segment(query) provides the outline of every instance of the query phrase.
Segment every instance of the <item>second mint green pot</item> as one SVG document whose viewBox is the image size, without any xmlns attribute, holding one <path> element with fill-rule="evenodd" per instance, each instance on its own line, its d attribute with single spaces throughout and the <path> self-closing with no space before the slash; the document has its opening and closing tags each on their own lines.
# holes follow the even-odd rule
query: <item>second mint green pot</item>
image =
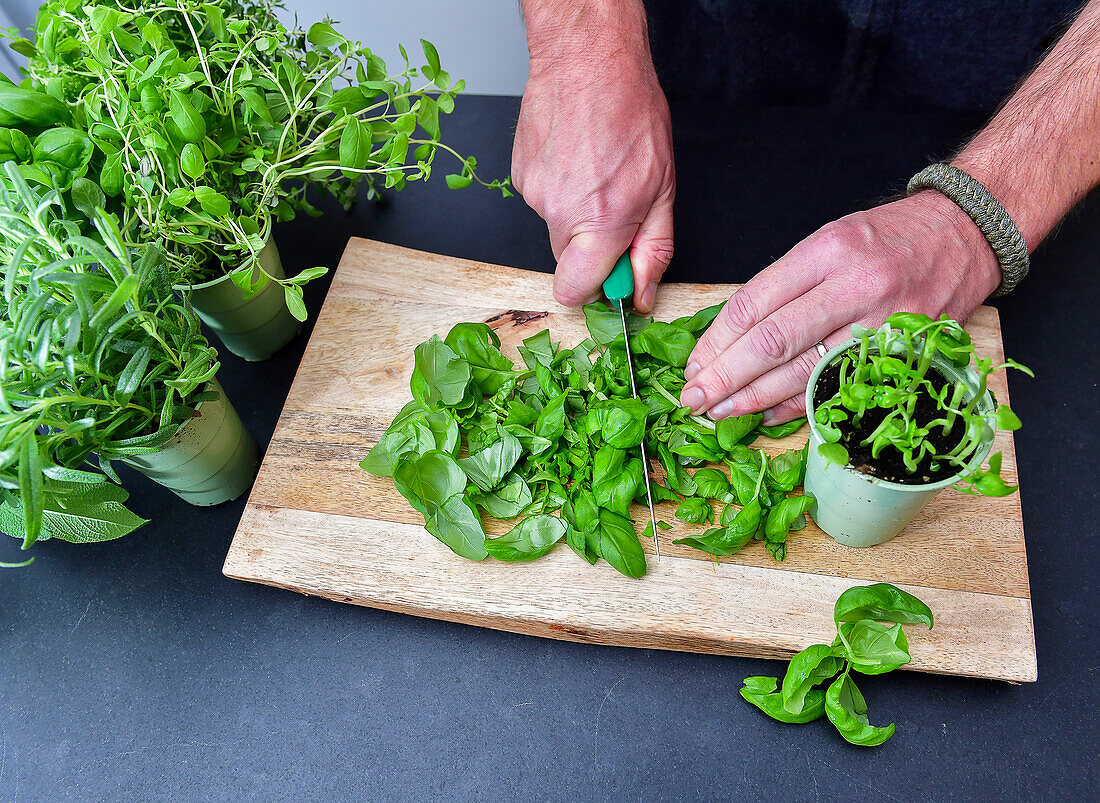
<svg viewBox="0 0 1100 803">
<path fill-rule="evenodd" d="M 217 392 L 217 397 L 201 403 L 190 418 L 182 424 L 170 440 L 155 452 L 129 456 L 121 460 L 175 493 L 184 500 L 196 506 L 211 506 L 235 499 L 249 489 L 260 465 L 258 447 L 216 379 L 212 379 L 205 389 Z"/>
</svg>

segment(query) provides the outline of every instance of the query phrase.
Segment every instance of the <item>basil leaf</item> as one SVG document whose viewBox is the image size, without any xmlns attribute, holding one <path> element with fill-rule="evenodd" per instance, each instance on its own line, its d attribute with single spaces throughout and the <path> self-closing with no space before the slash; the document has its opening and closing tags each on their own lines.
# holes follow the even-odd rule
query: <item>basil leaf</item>
<svg viewBox="0 0 1100 803">
<path fill-rule="evenodd" d="M 495 332 L 485 323 L 461 323 L 452 328 L 445 339 L 446 345 L 469 364 L 473 381 L 485 395 L 492 395 L 498 392 L 507 380 L 512 377 L 514 366 L 510 360 L 499 351 L 500 341 Z M 532 421 L 522 421 L 525 426 Z"/>
<path fill-rule="evenodd" d="M 475 509 L 460 492 L 449 498 L 440 506 L 427 515 L 425 527 L 427 531 L 459 555 L 472 560 L 483 560 L 488 554 L 485 545 L 485 534 Z"/>
<path fill-rule="evenodd" d="M 523 452 L 523 448 L 519 440 L 505 429 L 499 428 L 499 440 L 474 454 L 459 460 L 458 463 L 469 479 L 485 492 L 489 492 L 496 488 L 516 465 Z"/>
<path fill-rule="evenodd" d="M 893 723 L 885 727 L 877 727 L 869 725 L 866 701 L 847 672 L 831 684 L 825 696 L 825 708 L 829 719 L 848 742 L 862 746 L 876 746 L 882 744 L 894 734 L 895 728 Z"/>
<path fill-rule="evenodd" d="M 490 556 L 503 561 L 530 561 L 547 554 L 554 545 L 566 535 L 567 525 L 560 517 L 548 515 L 535 515 L 525 519 L 507 534 L 498 538 L 488 539 L 485 543 L 485 548 Z"/>
<path fill-rule="evenodd" d="M 789 713 L 798 714 L 803 710 L 808 692 L 813 688 L 834 676 L 843 669 L 843 661 L 833 655 L 832 645 L 818 644 L 804 649 L 792 658 L 782 683 L 783 706 Z"/>
<path fill-rule="evenodd" d="M 847 590 L 837 600 L 834 610 L 834 618 L 837 623 L 857 621 L 863 619 L 909 624 L 924 623 L 931 629 L 933 625 L 933 614 L 926 604 L 914 596 L 890 584 L 880 583 L 868 586 L 859 586 Z"/>
<path fill-rule="evenodd" d="M 758 426 L 763 417 L 761 413 L 726 418 L 717 422 L 716 429 L 716 436 L 721 447 L 728 452 L 738 444 L 751 441 Z"/>
<path fill-rule="evenodd" d="M 723 499 L 731 492 L 730 483 L 726 476 L 720 470 L 709 468 L 696 470 L 693 476 L 696 487 L 696 494 L 707 499 Z"/>
<path fill-rule="evenodd" d="M 477 494 L 470 500 L 482 508 L 493 518 L 505 520 L 513 518 L 519 515 L 532 503 L 533 497 L 530 488 L 522 476 L 513 472 L 506 477 L 504 483 L 493 492 Z"/>
<path fill-rule="evenodd" d="M 470 365 L 461 358 L 438 337 L 433 335 L 431 339 L 416 347 L 413 377 L 413 395 L 424 406 L 435 408 L 443 405 L 452 406 L 461 402 L 465 395 L 471 379 Z"/>
<path fill-rule="evenodd" d="M 813 502 L 813 497 L 805 495 L 783 499 L 768 511 L 765 529 L 765 537 L 769 542 L 778 543 L 785 540 L 788 532 L 798 517 L 805 513 Z"/>
<path fill-rule="evenodd" d="M 632 350 L 636 353 L 649 354 L 664 362 L 681 368 L 686 365 L 689 357 L 696 344 L 696 339 L 692 333 L 673 324 L 656 321 L 643 328 L 631 341 Z"/>
<path fill-rule="evenodd" d="M 869 620 L 860 620 L 855 622 L 839 624 L 839 631 L 843 638 L 838 638 L 835 646 L 844 648 L 846 656 L 854 669 L 864 674 L 872 675 L 881 674 L 892 671 L 908 663 L 911 659 L 908 642 L 900 624 L 889 625 Z"/>
<path fill-rule="evenodd" d="M 467 476 L 452 456 L 442 451 L 429 451 L 421 455 L 407 459 L 399 460 L 393 472 L 394 483 L 397 489 L 420 513 L 426 517 L 438 510 L 451 498 L 463 492 L 467 483 Z"/>
<path fill-rule="evenodd" d="M 544 438 L 552 443 L 556 442 L 564 435 L 566 423 L 566 416 L 564 407 L 567 395 L 564 391 L 550 401 L 537 416 L 533 432 L 539 437 Z"/>
<path fill-rule="evenodd" d="M 677 327 L 685 330 L 697 337 L 703 333 L 710 325 L 720 312 L 725 303 L 720 303 L 700 310 L 692 315 L 675 319 L 672 324 Z"/>
<path fill-rule="evenodd" d="M 699 523 L 712 521 L 714 515 L 712 506 L 704 499 L 700 497 L 690 497 L 683 500 L 675 512 L 675 517 L 683 521 L 691 523 Z"/>
<path fill-rule="evenodd" d="M 794 714 L 784 707 L 782 694 L 776 691 L 778 680 L 772 677 L 751 677 L 745 679 L 744 685 L 740 691 L 741 696 L 769 716 L 779 721 L 792 724 L 804 724 L 820 718 L 825 712 L 825 694 L 816 689 L 808 692 L 801 710 Z"/>
<path fill-rule="evenodd" d="M 645 426 L 648 414 L 648 408 L 643 402 L 633 399 L 615 399 L 606 403 L 602 411 L 602 433 L 604 440 L 608 445 L 621 449 L 628 449 L 638 446 L 641 442 L 645 432 Z"/>
<path fill-rule="evenodd" d="M 600 509 L 599 514 L 599 524 L 593 546 L 596 553 L 621 573 L 632 578 L 640 578 L 645 574 L 646 568 L 645 555 L 637 535 L 629 518 L 608 510 Z"/>
<path fill-rule="evenodd" d="M 772 426 L 763 426 L 759 427 L 759 431 L 763 434 L 774 439 L 780 439 L 796 432 L 806 423 L 806 418 L 798 418 L 786 423 Z"/>
<path fill-rule="evenodd" d="M 792 449 L 772 458 L 768 465 L 768 481 L 774 487 L 784 491 L 791 491 L 797 486 L 802 484 L 805 473 L 808 444 L 800 449 Z"/>
</svg>

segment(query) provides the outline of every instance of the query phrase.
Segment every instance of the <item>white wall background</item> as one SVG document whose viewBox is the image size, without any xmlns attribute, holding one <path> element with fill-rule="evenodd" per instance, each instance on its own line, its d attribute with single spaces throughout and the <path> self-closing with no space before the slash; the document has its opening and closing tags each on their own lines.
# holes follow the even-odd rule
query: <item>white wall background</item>
<svg viewBox="0 0 1100 803">
<path fill-rule="evenodd" d="M 296 16 L 304 27 L 327 16 L 340 22 L 339 29 L 350 38 L 361 41 L 393 66 L 401 63 L 397 45 L 401 42 L 417 64 L 421 58 L 419 40 L 424 37 L 436 46 L 444 69 L 455 79 L 465 78 L 469 94 L 521 95 L 526 80 L 528 55 L 519 10 L 519 0 L 286 0 L 285 19 L 291 23 Z M 0 26 L 27 26 L 32 24 L 38 4 L 35 0 L 0 0 Z M 0 70 L 14 77 L 15 66 L 21 58 L 0 44 Z"/>
</svg>

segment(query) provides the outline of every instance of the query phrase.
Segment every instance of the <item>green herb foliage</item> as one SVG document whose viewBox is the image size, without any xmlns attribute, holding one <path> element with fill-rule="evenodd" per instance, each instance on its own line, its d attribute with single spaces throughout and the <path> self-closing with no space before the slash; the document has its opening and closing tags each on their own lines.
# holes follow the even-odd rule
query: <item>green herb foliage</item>
<svg viewBox="0 0 1100 803">
<path fill-rule="evenodd" d="M 316 267 L 284 280 L 269 276 L 255 259 L 269 236 L 272 221 L 288 221 L 298 212 L 320 214 L 306 197 L 310 188 L 322 190 L 349 207 L 364 182 L 370 199 L 383 188 L 402 189 L 408 182 L 427 178 L 441 149 L 459 158 L 461 171 L 446 178 L 452 188 L 478 182 L 510 194 L 507 180 L 486 182 L 477 177 L 475 158 L 462 158 L 441 141 L 441 117 L 451 112 L 465 82 L 451 80 L 431 43 L 424 41 L 418 66 L 401 47 L 403 65 L 395 72 L 365 46 L 346 38 L 327 20 L 293 31 L 278 21 L 273 0 L 147 0 L 121 5 L 109 0 L 47 0 L 38 11 L 33 40 L 21 38 L 17 30 L 0 31 L 27 60 L 28 87 L 0 86 L 0 126 L 42 131 L 28 156 L 22 138 L 8 143 L 0 132 L 0 157 L 60 166 L 59 184 L 78 174 L 86 180 L 85 192 L 119 217 L 121 229 L 130 245 L 158 242 L 165 248 L 173 282 L 192 284 L 229 273 L 245 292 L 255 292 L 272 278 L 282 284 L 290 312 L 304 318 L 300 286 L 325 271 Z"/>
<path fill-rule="evenodd" d="M 135 262 L 112 216 L 97 212 L 90 224 L 65 193 L 33 187 L 17 164 L 8 161 L 0 178 L 0 258 L 4 263 L 0 325 L 0 529 L 31 546 L 36 540 L 53 537 L 71 541 L 97 541 L 118 538 L 145 522 L 122 506 L 127 497 L 110 463 L 115 459 L 153 451 L 167 441 L 210 393 L 203 389 L 219 368 L 215 353 L 200 332 L 197 316 L 171 294 L 162 251 L 149 246 Z"/>
<path fill-rule="evenodd" d="M 631 504 L 645 502 L 645 471 L 637 446 L 643 442 L 660 467 L 652 485 L 655 501 L 676 502 L 676 517 L 688 523 L 719 525 L 680 542 L 718 556 L 733 555 L 755 538 L 778 560 L 785 558 L 787 533 L 803 526 L 810 497 L 787 495 L 803 482 L 806 452 L 798 448 L 769 459 L 763 451 L 747 447 L 762 433 L 760 414 L 714 423 L 679 406 L 678 397 L 684 383 L 682 367 L 696 339 L 713 320 L 717 306 L 667 324 L 632 315 L 627 319 L 640 398 L 632 398 L 620 313 L 607 305 L 590 305 L 584 309 L 590 337 L 572 350 L 553 342 L 548 330 L 527 338 L 518 350 L 525 363 L 517 368 L 500 350 L 498 335 L 485 323 L 459 323 L 442 339 L 435 335 L 415 349 L 411 387 L 412 397 L 360 465 L 369 473 L 393 478 L 397 488 L 424 517 L 429 531 L 463 557 L 521 561 L 537 559 L 561 541 L 590 564 L 603 559 L 628 577 L 645 574 L 645 555 L 630 515 Z M 506 536 L 487 538 L 483 522 L 484 518 L 518 520 Z M 642 535 L 653 538 L 651 525 Z"/>
<path fill-rule="evenodd" d="M 893 735 L 896 726 L 877 727 L 869 724 L 866 702 L 856 684 L 853 673 L 876 675 L 892 671 L 910 662 L 909 645 L 901 625 L 921 623 L 933 628 L 933 613 L 921 600 L 889 584 L 854 587 L 844 592 L 835 603 L 834 613 L 837 635 L 832 644 L 811 645 L 792 657 L 781 683 L 774 677 L 746 677 L 741 693 L 742 697 L 773 718 L 785 723 L 806 723 L 826 715 L 844 738 L 852 744 L 870 746 L 880 745 Z"/>
<path fill-rule="evenodd" d="M 1007 405 L 995 405 L 992 411 L 983 415 L 976 406 L 986 393 L 989 374 L 1008 367 L 1033 375 L 1029 369 L 1010 359 L 996 366 L 990 358 L 976 358 L 969 334 L 956 322 L 944 315 L 938 321 L 917 313 L 901 312 L 891 315 L 877 331 L 853 324 L 852 335 L 859 343 L 840 359 L 840 386 L 833 397 L 815 406 L 814 415 L 818 430 L 826 442 L 819 447 L 819 455 L 828 463 L 848 465 L 849 452 L 841 442 L 846 432 L 857 426 L 869 410 L 879 409 L 887 413 L 872 433 L 861 441 L 861 446 L 870 446 L 873 459 L 889 449 L 899 454 L 907 472 L 914 475 L 925 459 L 934 472 L 945 466 L 962 472 L 971 464 L 977 451 L 994 430 L 1015 430 L 1021 426 L 1018 418 Z M 996 497 L 1016 491 L 1000 477 L 1001 453 L 991 455 L 988 468 L 972 471 L 957 488 L 966 492 Z M 938 389 L 927 376 L 937 356 L 962 369 L 973 361 L 980 385 L 974 394 L 962 383 L 950 382 Z M 940 414 L 922 426 L 913 417 L 920 396 L 931 398 Z M 944 437 L 961 432 L 957 446 L 942 454 L 927 435 L 941 431 Z"/>
</svg>

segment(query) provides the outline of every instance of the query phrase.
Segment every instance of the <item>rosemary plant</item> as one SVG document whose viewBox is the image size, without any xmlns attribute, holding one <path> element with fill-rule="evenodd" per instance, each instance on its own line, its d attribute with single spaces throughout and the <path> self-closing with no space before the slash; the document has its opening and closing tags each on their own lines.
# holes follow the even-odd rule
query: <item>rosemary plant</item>
<svg viewBox="0 0 1100 803">
<path fill-rule="evenodd" d="M 219 368 L 215 352 L 201 334 L 197 317 L 171 294 L 163 253 L 156 245 L 145 249 L 136 265 L 114 219 L 101 211 L 94 214 L 91 237 L 81 231 L 87 222 L 80 213 L 67 209 L 60 192 L 32 189 L 14 163 L 8 162 L 0 181 L 0 259 L 4 264 L 0 324 L 0 530 L 21 538 L 25 549 L 40 538 L 56 537 L 73 541 L 106 540 L 124 535 L 144 522 L 121 505 L 127 499 L 110 461 L 159 449 L 210 394 L 203 389 Z"/>
</svg>

